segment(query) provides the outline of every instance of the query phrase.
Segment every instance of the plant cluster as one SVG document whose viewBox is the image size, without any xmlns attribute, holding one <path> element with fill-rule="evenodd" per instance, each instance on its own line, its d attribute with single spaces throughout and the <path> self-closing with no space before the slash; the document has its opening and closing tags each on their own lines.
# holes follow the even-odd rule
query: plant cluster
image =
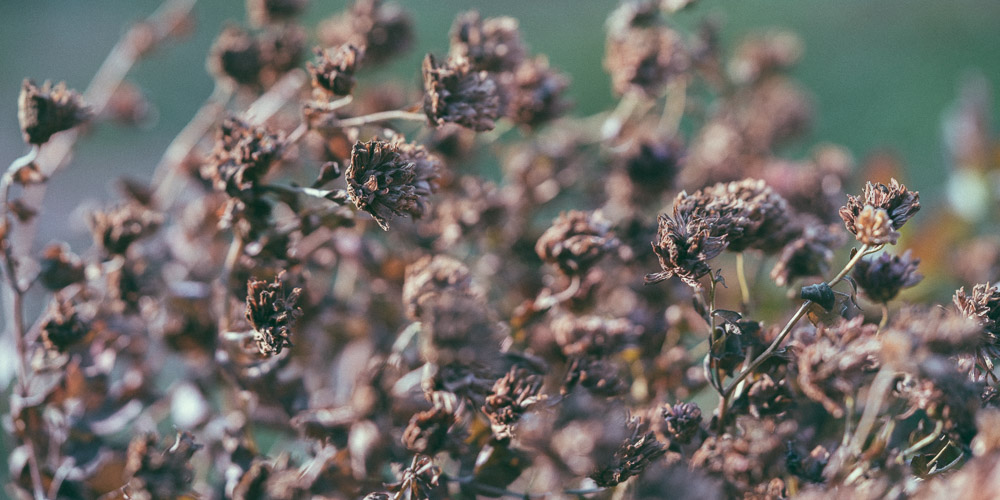
<svg viewBox="0 0 1000 500">
<path fill-rule="evenodd" d="M 1000 288 L 984 280 L 1000 278 L 1000 244 L 976 243 L 992 270 L 965 268 L 974 279 L 954 293 L 954 305 L 900 304 L 899 294 L 922 281 L 920 259 L 904 247 L 921 203 L 917 192 L 894 180 L 871 182 L 849 195 L 854 161 L 842 147 L 819 144 L 807 158 L 786 158 L 783 146 L 806 132 L 814 113 L 807 95 L 787 73 L 803 52 L 796 36 L 783 31 L 753 35 L 729 52 L 710 20 L 689 31 L 671 21 L 679 10 L 697 11 L 691 0 L 626 1 L 609 14 L 604 62 L 618 99 L 616 108 L 588 117 L 569 116 L 568 78 L 527 47 L 515 19 L 460 13 L 451 29 L 446 52 L 425 55 L 419 89 L 366 80 L 365 73 L 413 46 L 414 26 L 402 4 L 360 0 L 315 28 L 318 46 L 309 52 L 310 32 L 296 23 L 307 0 L 247 0 L 248 25 L 224 29 L 207 57 L 217 88 L 162 156 L 151 183 L 121 182 L 121 199 L 88 215 L 94 244 L 87 251 L 57 242 L 34 254 L 33 230 L 47 180 L 63 167 L 83 125 L 108 119 L 126 69 L 176 39 L 190 24 L 190 0 L 167 0 L 161 10 L 129 30 L 109 57 L 115 62 L 81 95 L 62 84 L 23 82 L 18 117 L 29 152 L 11 163 L 0 184 L 3 315 L 17 363 L 4 418 L 11 498 L 443 499 L 448 498 L 965 498 L 1000 494 L 993 481 L 1000 458 L 1000 400 L 995 362 L 1000 356 Z M 30 297 L 44 297 L 40 313 L 31 316 Z M 484 157 L 500 158 L 499 173 Z"/>
</svg>

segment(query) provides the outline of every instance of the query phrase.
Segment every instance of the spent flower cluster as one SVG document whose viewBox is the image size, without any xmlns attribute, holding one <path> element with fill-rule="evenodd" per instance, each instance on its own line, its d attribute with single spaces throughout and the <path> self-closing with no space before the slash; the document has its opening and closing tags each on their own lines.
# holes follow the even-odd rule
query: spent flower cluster
<svg viewBox="0 0 1000 500">
<path fill-rule="evenodd" d="M 246 19 L 223 28 L 205 57 L 217 87 L 163 154 L 149 183 L 122 181 L 119 201 L 87 210 L 92 246 L 34 242 L 45 187 L 66 165 L 84 124 L 97 129 L 144 99 L 123 75 L 194 27 L 190 1 L 165 0 L 163 8 L 128 31 L 108 58 L 121 77 L 102 76 L 84 96 L 61 84 L 23 82 L 17 116 L 26 151 L 0 179 L 0 265 L 4 327 L 13 350 L 0 374 L 10 385 L 4 412 L 7 493 L 11 498 L 400 499 L 501 498 L 995 498 L 1000 416 L 1000 239 L 982 233 L 970 244 L 949 240 L 955 228 L 909 223 L 920 208 L 919 194 L 895 180 L 866 182 L 858 195 L 846 194 L 879 169 L 856 165 L 847 149 L 827 143 L 798 158 L 788 141 L 804 141 L 816 109 L 789 72 L 803 55 L 802 42 L 790 31 L 768 31 L 727 47 L 724 29 L 694 0 L 625 0 L 607 16 L 603 62 L 617 103 L 592 117 L 572 114 L 570 79 L 531 47 L 516 18 L 458 12 L 449 33 L 435 35 L 440 55 L 426 54 L 410 85 L 370 73 L 416 46 L 413 5 L 380 0 L 359 0 L 307 30 L 302 13 L 325 7 L 302 0 L 246 0 Z M 996 141 L 980 100 L 965 104 L 948 151 L 958 164 L 996 173 Z M 955 290 L 952 304 L 933 305 L 941 290 Z M 950 257 L 964 286 L 947 281 Z"/>
</svg>

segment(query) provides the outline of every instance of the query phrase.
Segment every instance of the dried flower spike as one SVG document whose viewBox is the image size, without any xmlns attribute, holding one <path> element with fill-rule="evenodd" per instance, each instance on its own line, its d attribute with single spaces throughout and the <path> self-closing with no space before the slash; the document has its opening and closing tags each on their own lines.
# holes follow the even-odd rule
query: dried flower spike
<svg viewBox="0 0 1000 500">
<path fill-rule="evenodd" d="M 354 73 L 363 55 L 363 50 L 352 44 L 344 44 L 337 48 L 324 50 L 318 48 L 314 51 L 318 57 L 317 63 L 308 63 L 307 68 L 312 77 L 313 86 L 336 96 L 346 96 L 350 94 L 355 84 Z"/>
<path fill-rule="evenodd" d="M 394 215 L 407 215 L 419 219 L 428 209 L 428 197 L 436 189 L 434 182 L 437 177 L 439 161 L 421 146 L 398 142 L 390 142 L 374 139 L 365 143 L 357 142 L 352 149 L 351 163 L 345 174 L 348 186 L 348 194 L 357 207 L 370 213 L 382 229 L 388 230 L 388 220 Z"/>
<path fill-rule="evenodd" d="M 52 135 L 72 128 L 88 120 L 91 116 L 90 110 L 84 105 L 80 96 L 77 92 L 67 89 L 65 82 L 53 85 L 48 80 L 39 88 L 32 81 L 25 79 L 18 100 L 18 118 L 24 140 L 30 144 L 39 145 L 46 143 Z"/>
<path fill-rule="evenodd" d="M 847 204 L 839 212 L 849 232 L 856 235 L 861 243 L 875 246 L 888 243 L 894 244 L 898 238 L 898 231 L 920 208 L 919 193 L 907 190 L 905 186 L 892 179 L 889 185 L 868 183 L 864 187 L 862 197 L 848 196 Z"/>
<path fill-rule="evenodd" d="M 544 395 L 539 395 L 543 382 L 542 376 L 523 368 L 514 367 L 494 384 L 490 394 L 485 400 L 485 405 L 481 408 L 490 420 L 494 436 L 498 439 L 508 439 L 514 436 L 514 426 L 521 416 L 534 404 L 544 399 Z"/>
<path fill-rule="evenodd" d="M 282 273 L 272 282 L 252 279 L 248 281 L 246 304 L 246 318 L 255 330 L 254 337 L 260 352 L 266 356 L 279 354 L 284 348 L 293 346 L 290 338 L 292 326 L 302 311 L 297 305 L 302 288 L 294 288 L 289 295 L 285 293 Z"/>
<path fill-rule="evenodd" d="M 914 286 L 922 280 L 923 276 L 916 272 L 920 259 L 911 258 L 911 251 L 907 250 L 902 256 L 895 256 L 885 253 L 874 259 L 863 259 L 856 264 L 852 274 L 853 279 L 870 300 L 880 303 L 888 303 L 904 288 L 908 288 Z"/>
<path fill-rule="evenodd" d="M 444 65 L 439 65 L 432 55 L 428 54 L 423 61 L 423 74 L 425 94 L 423 108 L 430 122 L 436 126 L 446 123 L 454 123 L 478 131 L 492 130 L 500 114 L 498 88 L 494 80 L 484 71 L 476 71 L 472 69 L 468 60 L 463 58 L 451 58 Z"/>
</svg>

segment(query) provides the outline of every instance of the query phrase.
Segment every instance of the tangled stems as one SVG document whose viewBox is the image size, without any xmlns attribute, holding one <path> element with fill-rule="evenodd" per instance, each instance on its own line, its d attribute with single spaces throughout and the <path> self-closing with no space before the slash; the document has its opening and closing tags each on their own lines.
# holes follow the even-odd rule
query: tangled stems
<svg viewBox="0 0 1000 500">
<path fill-rule="evenodd" d="M 0 235 L 0 245 L 3 249 L 3 257 L 4 271 L 9 290 L 9 300 L 4 301 L 10 303 L 10 323 L 6 329 L 14 334 L 17 363 L 18 390 L 22 397 L 28 396 L 28 355 L 26 341 L 26 331 L 23 313 L 23 302 L 25 290 L 21 288 L 17 274 L 13 245 L 9 238 L 11 229 L 8 200 L 15 175 L 20 169 L 32 163 L 38 155 L 40 148 L 35 144 L 28 153 L 14 160 L 0 179 L 0 221 L 6 234 Z M 29 473 L 36 500 L 40 500 L 46 498 L 34 445 L 26 433 L 24 443 L 27 454 Z"/>
<path fill-rule="evenodd" d="M 719 406 L 718 423 L 720 429 L 724 428 L 725 413 L 734 392 L 739 387 L 741 382 L 769 358 L 789 334 L 795 325 L 813 304 L 812 300 L 806 299 L 767 348 L 751 362 L 749 366 L 736 376 L 727 388 L 723 391 Z M 841 271 L 825 284 L 831 288 L 842 281 L 855 265 L 864 257 L 882 249 L 883 245 L 875 247 L 863 244 Z"/>
</svg>

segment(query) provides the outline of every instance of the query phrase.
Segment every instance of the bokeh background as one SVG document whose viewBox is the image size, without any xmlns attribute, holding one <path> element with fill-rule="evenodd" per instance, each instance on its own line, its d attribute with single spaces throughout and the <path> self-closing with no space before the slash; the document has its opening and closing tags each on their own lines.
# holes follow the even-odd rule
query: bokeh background
<svg viewBox="0 0 1000 500">
<path fill-rule="evenodd" d="M 892 151 L 904 162 L 906 184 L 920 191 L 926 208 L 943 201 L 949 166 L 942 140 L 942 116 L 955 100 L 961 82 L 978 75 L 995 96 L 1000 86 L 1000 2 L 993 0 L 720 0 L 703 0 L 674 19 L 680 25 L 690 25 L 707 14 L 722 22 L 722 46 L 730 49 L 748 32 L 778 26 L 796 31 L 804 42 L 805 56 L 793 73 L 812 95 L 818 116 L 811 134 L 794 146 L 805 150 L 819 140 L 845 145 L 860 160 L 881 151 Z M 69 215 L 81 201 L 113 198 L 113 180 L 122 175 L 147 180 L 164 149 L 214 87 L 203 62 L 213 39 L 226 22 L 245 22 L 243 2 L 200 0 L 195 8 L 196 30 L 182 42 L 160 49 L 134 69 L 129 81 L 143 91 L 154 108 L 155 117 L 139 129 L 102 124 L 79 143 L 73 163 L 52 181 L 40 225 L 39 247 L 54 238 L 81 244 L 87 239 L 83 217 Z M 16 100 L 22 78 L 62 80 L 81 91 L 128 24 L 151 13 L 160 0 L 4 0 L 0 2 L 0 147 L 6 163 L 25 152 L 16 120 Z M 394 77 L 418 84 L 420 59 L 425 52 L 445 53 L 449 29 L 456 12 L 478 8 L 485 16 L 510 15 L 520 19 L 523 36 L 533 51 L 547 54 L 552 64 L 572 76 L 571 92 L 577 116 L 593 113 L 613 105 L 609 80 L 602 67 L 604 18 L 616 3 L 578 0 L 508 1 L 415 0 L 402 2 L 416 20 L 417 48 L 371 78 Z M 308 28 L 345 7 L 347 1 L 313 1 L 304 20 Z M 992 102 L 986 116 L 997 116 L 997 101 Z"/>
</svg>

